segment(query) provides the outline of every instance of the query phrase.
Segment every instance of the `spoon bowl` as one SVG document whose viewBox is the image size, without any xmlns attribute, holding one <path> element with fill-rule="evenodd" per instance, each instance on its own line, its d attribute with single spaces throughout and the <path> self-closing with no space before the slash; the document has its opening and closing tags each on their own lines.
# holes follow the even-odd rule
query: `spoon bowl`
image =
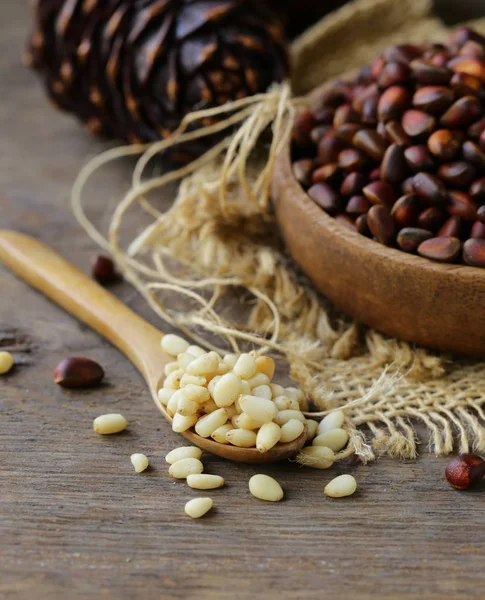
<svg viewBox="0 0 485 600">
<path fill-rule="evenodd" d="M 96 331 L 114 345 L 135 365 L 147 382 L 155 404 L 171 425 L 172 419 L 164 405 L 159 401 L 157 393 L 164 381 L 164 366 L 174 359 L 164 353 L 161 347 L 162 333 L 128 308 L 115 297 L 45 245 L 23 234 L 14 231 L 0 230 L 0 260 L 15 273 L 52 300 Z M 278 444 L 264 454 L 255 448 L 241 448 L 216 442 L 202 437 L 190 430 L 181 434 L 193 444 L 209 452 L 233 461 L 254 464 L 270 463 L 290 458 L 296 455 L 306 442 L 306 429 L 294 442 Z"/>
</svg>

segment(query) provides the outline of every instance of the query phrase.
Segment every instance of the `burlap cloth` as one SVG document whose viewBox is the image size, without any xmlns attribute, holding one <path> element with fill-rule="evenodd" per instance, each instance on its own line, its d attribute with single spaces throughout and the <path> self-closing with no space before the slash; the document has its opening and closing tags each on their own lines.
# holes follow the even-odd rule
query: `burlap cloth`
<svg viewBox="0 0 485 600">
<path fill-rule="evenodd" d="M 414 423 L 424 423 L 429 433 L 429 447 L 437 454 L 473 450 L 485 452 L 485 363 L 442 355 L 419 348 L 349 322 L 313 290 L 284 250 L 271 214 L 268 194 L 272 163 L 278 150 L 278 141 L 266 138 L 269 123 L 273 126 L 274 138 L 281 138 L 284 117 L 294 115 L 294 104 L 289 97 L 289 86 L 282 86 L 252 104 L 238 104 L 241 130 L 190 167 L 157 177 L 143 177 L 148 163 L 165 144 L 110 150 L 83 169 L 73 189 L 73 206 L 76 217 L 95 241 L 112 253 L 125 276 L 146 298 L 156 314 L 208 347 L 251 347 L 285 356 L 291 375 L 307 392 L 320 414 L 344 406 L 350 446 L 338 456 L 342 459 L 354 453 L 365 462 L 385 453 L 398 458 L 415 458 L 418 449 Z M 323 82 L 366 63 L 389 44 L 404 41 L 440 41 L 449 33 L 431 14 L 430 2 L 423 0 L 357 0 L 321 21 L 292 44 L 294 75 L 291 83 L 294 94 L 303 94 Z M 133 175 L 133 185 L 115 211 L 107 235 L 103 235 L 90 220 L 83 204 L 83 190 L 93 173 L 112 159 L 142 154 Z M 155 194 L 163 184 L 183 178 L 176 200 L 166 213 L 159 212 Z M 137 231 L 131 243 L 122 243 L 120 234 L 131 211 L 141 212 L 152 221 Z M 193 304 L 191 309 L 180 312 L 167 308 L 167 291 L 180 293 Z M 237 302 L 245 318 L 236 323 L 228 316 L 227 308 Z M 472 25 L 485 32 L 485 19 Z"/>
</svg>

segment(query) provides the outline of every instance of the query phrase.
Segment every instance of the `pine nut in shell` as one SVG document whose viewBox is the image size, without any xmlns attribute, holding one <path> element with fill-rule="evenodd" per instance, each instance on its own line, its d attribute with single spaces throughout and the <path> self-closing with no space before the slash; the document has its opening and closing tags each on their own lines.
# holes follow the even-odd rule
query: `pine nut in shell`
<svg viewBox="0 0 485 600">
<path fill-rule="evenodd" d="M 168 354 L 175 357 L 180 354 L 185 353 L 190 346 L 188 342 L 181 337 L 173 334 L 167 334 L 163 336 L 161 342 L 161 346 L 164 351 Z"/>
<path fill-rule="evenodd" d="M 275 446 L 280 440 L 282 432 L 281 428 L 277 424 L 272 422 L 272 423 L 263 424 L 257 433 L 256 442 L 256 448 L 261 452 L 266 452 Z"/>
<path fill-rule="evenodd" d="M 169 476 L 179 479 L 186 479 L 188 475 L 195 474 L 201 474 L 203 471 L 203 464 L 199 459 L 195 458 L 183 458 L 185 459 L 178 460 L 171 465 L 169 469 Z"/>
<path fill-rule="evenodd" d="M 210 498 L 194 498 L 186 503 L 184 510 L 187 515 L 194 519 L 200 518 L 212 509 L 213 505 L 213 500 Z"/>
<path fill-rule="evenodd" d="M 95 432 L 103 435 L 108 435 L 112 434 L 119 433 L 126 429 L 128 423 L 124 416 L 120 414 L 106 414 L 98 417 L 94 419 L 93 423 L 93 427 Z"/>
<path fill-rule="evenodd" d="M 319 469 L 326 469 L 331 467 L 334 461 L 334 453 L 330 448 L 323 446 L 309 446 L 302 449 L 296 458 L 296 461 L 303 466 Z"/>
<path fill-rule="evenodd" d="M 203 417 L 199 419 L 195 426 L 195 430 L 198 435 L 204 438 L 210 437 L 213 432 L 220 427 L 227 423 L 228 416 L 226 410 L 223 408 L 218 408 L 218 409 Z"/>
<path fill-rule="evenodd" d="M 273 502 L 280 501 L 284 496 L 283 490 L 278 482 L 273 478 L 263 474 L 258 474 L 251 477 L 249 481 L 249 490 L 253 496 L 261 500 Z"/>
<path fill-rule="evenodd" d="M 191 488 L 204 490 L 211 489 L 215 489 L 219 488 L 223 486 L 225 482 L 223 477 L 217 475 L 205 474 L 192 474 L 187 476 L 187 483 Z"/>
<path fill-rule="evenodd" d="M 149 464 L 148 458 L 144 454 L 136 453 L 131 455 L 130 459 L 133 466 L 136 472 L 140 473 L 144 471 L 148 468 Z"/>
<path fill-rule="evenodd" d="M 9 372 L 12 368 L 14 364 L 14 360 L 12 355 L 8 352 L 7 351 L 3 351 L 1 352 L 0 353 L 0 375 L 3 375 Z"/>
<path fill-rule="evenodd" d="M 324 490 L 325 495 L 333 498 L 337 498 L 346 497 L 354 494 L 357 488 L 357 483 L 354 477 L 348 474 L 344 474 L 337 477 L 328 483 Z"/>
<path fill-rule="evenodd" d="M 280 443 L 288 443 L 293 441 L 299 437 L 303 432 L 306 426 L 299 420 L 295 419 L 291 419 L 281 427 L 281 434 Z"/>
<path fill-rule="evenodd" d="M 190 458 L 200 459 L 202 455 L 202 450 L 195 446 L 182 446 L 174 449 L 167 454 L 165 458 L 166 462 L 170 464 L 173 464 L 178 461 L 183 459 Z"/>
<path fill-rule="evenodd" d="M 340 410 L 330 413 L 323 418 L 318 427 L 318 435 L 325 433 L 334 429 L 340 428 L 343 425 L 345 418 L 344 412 Z"/>
<path fill-rule="evenodd" d="M 323 433 L 315 438 L 313 441 L 313 446 L 324 446 L 330 448 L 333 452 L 337 452 L 343 449 L 347 445 L 349 438 L 348 433 L 344 430 L 340 428 L 337 428 L 330 431 Z"/>
</svg>

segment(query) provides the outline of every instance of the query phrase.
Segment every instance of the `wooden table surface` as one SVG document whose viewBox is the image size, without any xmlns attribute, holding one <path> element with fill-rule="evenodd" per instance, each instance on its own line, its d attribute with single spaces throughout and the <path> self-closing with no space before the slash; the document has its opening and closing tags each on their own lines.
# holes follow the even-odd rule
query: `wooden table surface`
<svg viewBox="0 0 485 600">
<path fill-rule="evenodd" d="M 328 471 L 305 470 L 291 463 L 257 469 L 205 456 L 206 471 L 225 476 L 227 487 L 211 492 L 216 508 L 208 517 L 195 522 L 182 514 L 185 502 L 198 493 L 169 478 L 164 455 L 183 441 L 163 422 L 136 370 L 108 344 L 0 267 L 0 346 L 13 352 L 19 367 L 0 381 L 0 599 L 70 599 L 256 598 L 400 599 L 485 598 L 485 535 L 485 488 L 469 493 L 454 492 L 442 479 L 446 460 L 429 456 L 424 442 L 420 459 L 415 462 L 399 462 L 383 459 L 370 466 L 341 465 Z M 19 62 L 29 16 L 23 1 L 3 0 L 0 7 L 2 34 L 0 38 L 0 224 L 39 237 L 86 271 L 96 248 L 74 222 L 68 203 L 69 189 L 81 165 L 104 147 L 86 136 L 72 120 L 54 111 L 46 102 L 38 82 Z M 107 371 L 107 383 L 100 389 L 86 392 L 67 392 L 53 384 L 53 368 L 66 355 L 86 355 L 99 361 Z M 251 498 L 246 482 L 258 469 L 276 477 L 285 489 L 285 500 L 275 505 Z M 129 173 L 120 166 L 110 169 L 98 189 L 100 218 L 124 188 Z M 330 478 L 343 471 L 357 476 L 360 491 L 351 498 L 335 502 L 323 496 L 323 487 Z M 130 420 L 130 428 L 120 436 L 102 437 L 92 432 L 92 418 L 104 412 L 122 412 Z M 151 318 L 145 303 L 126 285 L 119 285 L 114 292 L 139 313 Z M 146 452 L 153 468 L 141 475 L 135 474 L 128 458 L 133 452 Z"/>
</svg>

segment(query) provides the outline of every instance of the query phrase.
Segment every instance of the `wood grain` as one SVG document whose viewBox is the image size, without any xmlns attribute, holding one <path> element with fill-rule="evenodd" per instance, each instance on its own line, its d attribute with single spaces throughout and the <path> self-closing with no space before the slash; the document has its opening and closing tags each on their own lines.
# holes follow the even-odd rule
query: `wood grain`
<svg viewBox="0 0 485 600">
<path fill-rule="evenodd" d="M 462 494 L 449 488 L 442 478 L 446 460 L 427 455 L 425 443 L 418 462 L 399 463 L 385 459 L 371 466 L 343 465 L 325 472 L 302 469 L 291 463 L 265 467 L 263 471 L 278 478 L 287 493 L 284 503 L 267 504 L 250 497 L 246 482 L 259 468 L 229 463 L 209 455 L 204 460 L 207 472 L 225 476 L 227 487 L 210 493 L 215 501 L 214 513 L 197 522 L 183 515 L 183 503 L 199 493 L 169 479 L 163 456 L 180 442 L 156 410 L 143 380 L 127 360 L 109 345 L 0 266 L 0 347 L 12 349 L 19 367 L 0 381 L 0 598 L 52 600 L 269 599 L 350 598 L 386 600 L 416 598 L 427 600 L 483 598 L 485 545 L 482 526 L 485 516 L 484 489 Z M 68 191 L 82 163 L 104 147 L 86 136 L 72 120 L 50 109 L 33 77 L 19 65 L 27 21 L 27 6 L 15 0 L 0 3 L 0 23 L 7 24 L 0 37 L 0 121 L 0 226 L 18 229 L 42 239 L 86 272 L 95 249 L 75 223 L 68 208 Z M 53 385 L 53 371 L 59 360 L 74 353 L 97 359 L 107 370 L 106 386 L 96 391 L 70 392 Z M 122 164 L 107 170 L 92 200 L 98 217 L 126 189 L 130 171 Z M 124 412 L 131 427 L 122 435 L 103 438 L 92 434 L 91 419 L 105 411 Z M 359 481 L 359 493 L 345 501 L 332 501 L 322 494 L 327 480 L 343 471 L 353 473 Z M 125 284 L 112 288 L 119 298 L 158 327 L 145 303 Z M 147 452 L 154 468 L 136 476 L 129 461 L 131 452 Z"/>
</svg>

